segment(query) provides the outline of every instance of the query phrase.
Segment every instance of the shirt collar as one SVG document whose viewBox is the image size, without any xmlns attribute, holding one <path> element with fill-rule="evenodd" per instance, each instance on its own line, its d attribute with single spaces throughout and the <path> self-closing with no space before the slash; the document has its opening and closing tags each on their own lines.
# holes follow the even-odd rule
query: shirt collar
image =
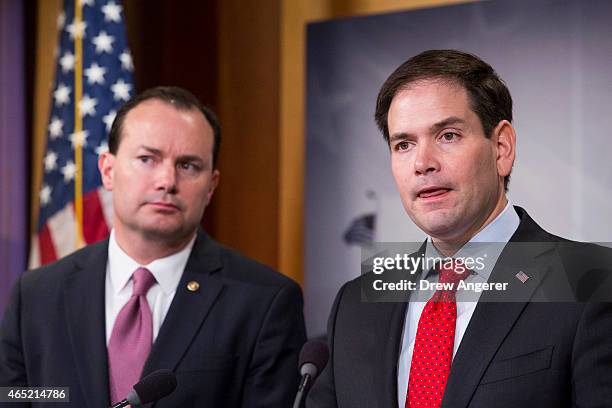
<svg viewBox="0 0 612 408">
<path fill-rule="evenodd" d="M 113 290 L 117 294 L 127 285 L 134 271 L 140 267 L 145 267 L 151 272 L 165 294 L 170 294 L 175 292 L 187 262 L 195 241 L 196 236 L 195 234 L 189 243 L 180 251 L 165 257 L 157 259 L 146 265 L 141 265 L 134 260 L 121 248 L 117 242 L 114 230 L 112 230 L 109 238 L 108 255 L 108 261 L 110 278 Z"/>
<path fill-rule="evenodd" d="M 520 218 L 509 200 L 505 207 L 499 215 L 469 240 L 453 257 L 456 258 L 476 258 L 481 257 L 484 261 L 484 268 L 473 270 L 480 276 L 487 281 L 503 249 L 517 229 L 520 223 Z M 433 244 L 430 235 L 427 239 L 425 255 L 426 259 L 437 258 L 447 258 L 440 254 Z M 425 278 L 429 274 L 430 270 L 424 270 L 422 276 Z"/>
</svg>

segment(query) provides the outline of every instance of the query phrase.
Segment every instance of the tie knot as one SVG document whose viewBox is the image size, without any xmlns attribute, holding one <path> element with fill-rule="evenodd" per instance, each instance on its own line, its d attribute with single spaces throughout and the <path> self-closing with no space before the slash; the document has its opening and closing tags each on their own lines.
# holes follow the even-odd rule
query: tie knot
<svg viewBox="0 0 612 408">
<path fill-rule="evenodd" d="M 450 262 L 446 261 L 441 264 L 438 269 L 439 273 L 439 283 L 452 283 L 455 290 L 456 290 L 456 284 L 467 277 L 471 272 L 460 260 L 452 259 Z"/>
<path fill-rule="evenodd" d="M 139 267 L 134 273 L 132 278 L 133 280 L 133 289 L 132 296 L 144 296 L 155 282 L 156 282 L 155 278 L 149 270 L 145 268 Z"/>
</svg>

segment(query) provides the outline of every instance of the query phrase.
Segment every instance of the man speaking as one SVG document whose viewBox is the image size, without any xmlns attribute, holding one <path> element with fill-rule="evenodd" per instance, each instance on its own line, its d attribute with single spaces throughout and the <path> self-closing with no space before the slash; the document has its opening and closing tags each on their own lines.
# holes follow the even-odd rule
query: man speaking
<svg viewBox="0 0 612 408">
<path fill-rule="evenodd" d="M 198 227 L 220 178 L 216 165 L 220 141 L 220 129 L 215 115 L 187 91 L 173 87 L 160 87 L 146 91 L 125 104 L 118 112 L 109 136 L 109 152 L 99 156 L 99 167 L 104 187 L 113 193 L 113 228 L 110 239 L 87 247 L 53 264 L 23 274 L 14 287 L 0 330 L 0 386 L 49 386 L 69 387 L 70 407 L 106 407 L 125 398 L 138 379 L 158 369 L 170 369 L 176 374 L 178 386 L 172 394 L 158 403 L 156 407 L 256 407 L 287 406 L 291 403 L 298 381 L 296 369 L 299 350 L 305 339 L 301 291 L 293 281 L 217 243 Z"/>
<path fill-rule="evenodd" d="M 611 294 L 595 297 L 609 281 L 610 251 L 593 245 L 569 242 L 546 232 L 535 223 L 524 209 L 511 205 L 505 196 L 516 153 L 516 136 L 512 121 L 512 100 L 509 91 L 490 65 L 473 55 L 453 50 L 430 50 L 413 57 L 396 69 L 384 83 L 377 98 L 375 118 L 389 147 L 392 172 L 405 210 L 411 219 L 429 237 L 415 258 L 445 260 L 430 268 L 421 266 L 410 279 L 432 284 L 434 288 L 423 301 L 395 302 L 368 302 L 366 297 L 372 272 L 342 286 L 329 317 L 328 335 L 331 359 L 309 395 L 308 407 L 512 408 L 521 407 L 612 407 L 612 306 L 594 299 L 610 300 Z M 500 284 L 498 293 L 480 293 L 462 302 L 457 287 L 484 283 Z M 468 255 L 487 260 L 481 268 L 455 270 L 454 266 Z"/>
</svg>

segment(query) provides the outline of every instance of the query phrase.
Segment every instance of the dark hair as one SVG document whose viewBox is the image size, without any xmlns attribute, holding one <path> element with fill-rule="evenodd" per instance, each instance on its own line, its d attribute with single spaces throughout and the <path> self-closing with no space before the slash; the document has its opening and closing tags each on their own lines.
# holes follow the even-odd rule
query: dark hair
<svg viewBox="0 0 612 408">
<path fill-rule="evenodd" d="M 117 153 L 121 141 L 124 121 L 127 114 L 133 109 L 143 102 L 150 100 L 158 100 L 166 103 L 178 110 L 197 110 L 201 112 L 212 128 L 214 140 L 213 143 L 213 168 L 215 168 L 217 161 L 221 139 L 221 131 L 219 122 L 215 114 L 211 109 L 204 105 L 191 93 L 183 88 L 172 86 L 161 86 L 148 89 L 132 98 L 119 109 L 116 115 L 109 133 L 109 152 L 113 154 Z"/>
<path fill-rule="evenodd" d="M 455 50 L 428 50 L 409 59 L 402 64 L 390 75 L 382 86 L 377 97 L 375 116 L 376 123 L 383 134 L 384 139 L 389 143 L 388 112 L 392 101 L 396 94 L 415 82 L 432 79 L 445 80 L 462 86 L 467 92 L 470 102 L 471 108 L 479 118 L 486 137 L 490 137 L 493 130 L 501 120 L 512 121 L 512 100 L 509 90 L 491 66 L 476 56 L 468 53 Z M 507 190 L 510 177 L 509 175 L 504 178 L 504 186 Z"/>
</svg>

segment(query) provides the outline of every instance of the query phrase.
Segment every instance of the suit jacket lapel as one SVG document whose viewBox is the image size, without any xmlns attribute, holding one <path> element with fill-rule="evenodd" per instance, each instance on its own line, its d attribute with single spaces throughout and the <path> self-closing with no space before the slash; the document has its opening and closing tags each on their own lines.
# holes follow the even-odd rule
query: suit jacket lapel
<svg viewBox="0 0 612 408">
<path fill-rule="evenodd" d="M 508 282 L 507 290 L 502 293 L 484 292 L 479 301 L 453 361 L 442 404 L 444 408 L 458 408 L 467 406 L 481 379 L 504 339 L 518 318 L 537 287 L 548 271 L 546 259 L 554 252 L 555 244 L 551 242 L 544 242 L 550 240 L 522 209 L 518 208 L 517 212 L 521 215 L 521 224 L 500 256 L 492 272 L 489 282 Z M 516 274 L 522 270 L 530 278 L 524 283 L 517 279 Z"/>
<path fill-rule="evenodd" d="M 382 312 L 379 316 L 386 316 L 379 320 L 381 328 L 375 331 L 380 335 L 377 345 L 381 345 L 376 349 L 380 354 L 376 358 L 374 370 L 375 370 L 374 381 L 380 407 L 397 407 L 397 381 L 398 359 L 401 348 L 401 344 L 404 322 L 406 313 L 407 303 L 399 303 L 381 303 L 374 306 L 380 307 Z"/>
<path fill-rule="evenodd" d="M 381 346 L 376 348 L 380 353 L 376 360 L 375 371 L 375 388 L 378 395 L 378 400 L 381 407 L 398 407 L 398 396 L 397 384 L 398 380 L 398 361 L 401 350 L 404 326 L 407 308 L 410 297 L 410 291 L 405 302 L 377 303 L 372 306 L 381 308 L 380 313 L 375 314 L 382 317 L 375 323 L 381 325 L 375 331 L 379 337 L 377 344 Z M 405 278 L 411 281 L 418 281 L 421 277 L 423 271 L 420 267 L 415 273 L 408 276 L 402 274 L 401 278 Z M 417 252 L 411 254 L 410 257 L 420 259 L 425 251 L 426 240 L 421 246 Z M 397 275 L 396 279 L 401 276 Z"/>
<path fill-rule="evenodd" d="M 212 272 L 221 268 L 221 261 L 217 244 L 200 231 L 171 305 L 159 332 L 143 371 L 144 376 L 158 369 L 164 368 L 174 370 L 177 366 L 202 325 L 202 324 L 222 290 L 224 285 Z M 193 281 L 199 284 L 198 290 L 188 290 L 188 283 Z"/>
<path fill-rule="evenodd" d="M 108 240 L 94 246 L 75 260 L 75 269 L 66 282 L 64 301 L 65 305 L 65 317 L 68 329 L 68 335 L 73 354 L 79 382 L 90 408 L 110 405 L 109 397 L 108 372 L 105 327 L 105 304 L 104 295 L 108 245 Z"/>
</svg>

